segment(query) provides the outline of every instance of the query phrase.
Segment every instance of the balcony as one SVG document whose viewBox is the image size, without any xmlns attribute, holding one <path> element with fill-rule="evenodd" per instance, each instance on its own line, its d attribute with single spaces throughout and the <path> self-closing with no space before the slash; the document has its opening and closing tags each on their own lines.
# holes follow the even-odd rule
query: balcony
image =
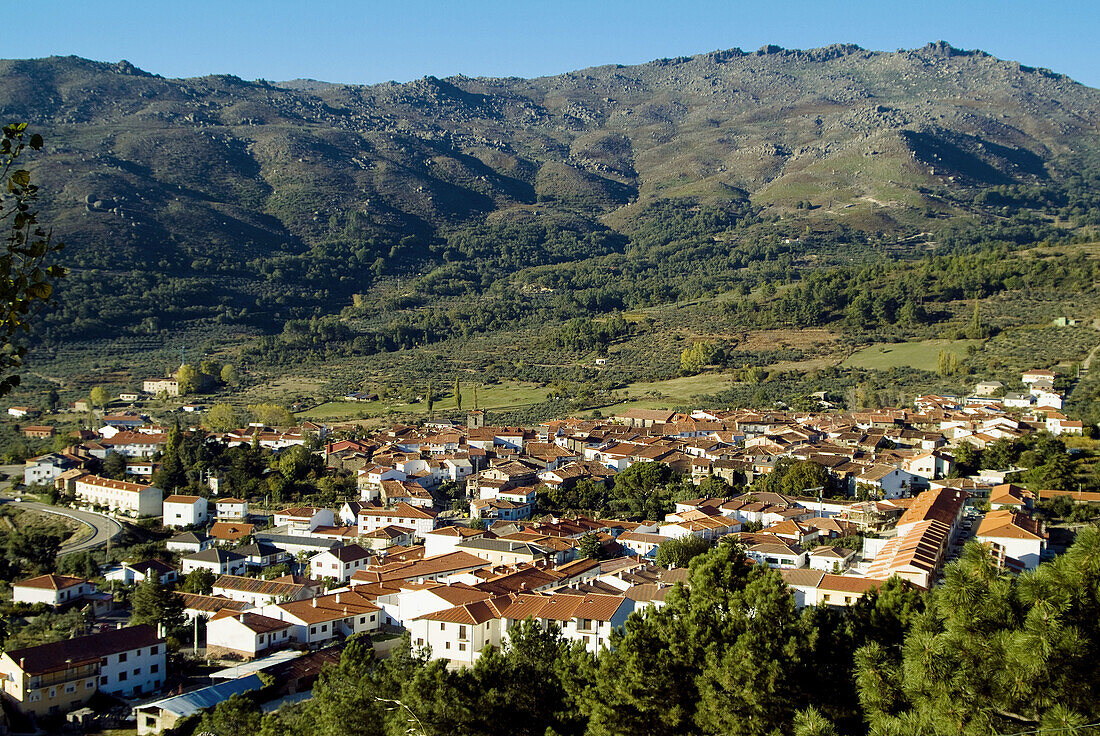
<svg viewBox="0 0 1100 736">
<path fill-rule="evenodd" d="M 30 678 L 27 687 L 31 689 L 36 689 L 97 677 L 99 672 L 99 663 L 92 663 Z"/>
</svg>

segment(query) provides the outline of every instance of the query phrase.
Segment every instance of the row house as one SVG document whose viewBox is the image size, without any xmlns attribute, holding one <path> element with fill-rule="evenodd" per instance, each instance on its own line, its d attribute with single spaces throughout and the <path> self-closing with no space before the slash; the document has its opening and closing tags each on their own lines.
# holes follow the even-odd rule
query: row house
<svg viewBox="0 0 1100 736">
<path fill-rule="evenodd" d="M 159 516 L 162 512 L 162 502 L 163 494 L 160 488 L 124 481 L 120 481 L 93 475 L 84 475 L 74 480 L 74 490 L 77 502 L 90 507 L 104 507 L 111 511 L 138 517 Z"/>
<path fill-rule="evenodd" d="M 381 608 L 366 597 L 352 590 L 345 590 L 309 599 L 287 602 L 265 606 L 258 612 L 265 616 L 292 624 L 288 634 L 297 644 L 315 648 L 338 637 L 346 637 L 361 633 L 377 631 L 381 626 Z"/>
<path fill-rule="evenodd" d="M 218 577 L 212 587 L 212 594 L 234 601 L 245 603 L 252 607 L 259 608 L 268 605 L 313 597 L 321 587 L 320 583 L 310 582 L 299 583 L 292 579 L 280 578 L 268 580 L 238 575 L 225 574 Z"/>
<path fill-rule="evenodd" d="M 451 665 L 473 666 L 486 646 L 499 647 L 507 641 L 509 630 L 528 619 L 543 627 L 556 626 L 566 640 L 583 642 L 587 650 L 595 653 L 610 645 L 612 632 L 621 629 L 630 613 L 634 610 L 634 601 L 622 595 L 578 594 L 563 592 L 550 594 L 520 594 L 475 601 L 424 615 L 407 622 L 414 646 L 430 650 L 432 658 L 448 660 Z"/>
<path fill-rule="evenodd" d="M 858 577 L 832 574 L 814 569 L 786 569 L 779 572 L 792 592 L 796 607 L 824 605 L 838 607 L 845 607 L 853 605 L 866 594 L 881 587 L 884 581 Z"/>
</svg>

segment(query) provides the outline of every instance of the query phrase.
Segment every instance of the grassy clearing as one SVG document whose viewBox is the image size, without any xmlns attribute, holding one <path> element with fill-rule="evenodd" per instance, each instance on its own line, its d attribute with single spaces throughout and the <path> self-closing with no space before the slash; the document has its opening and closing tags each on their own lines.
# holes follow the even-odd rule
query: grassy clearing
<svg viewBox="0 0 1100 736">
<path fill-rule="evenodd" d="M 843 367 L 885 370 L 896 367 L 906 366 L 922 370 L 935 371 L 938 367 L 938 354 L 944 350 L 955 353 L 961 358 L 965 358 L 968 348 L 972 345 L 977 346 L 981 344 L 981 340 L 946 340 L 939 339 L 915 342 L 897 343 L 875 343 L 851 355 L 842 363 Z"/>
<path fill-rule="evenodd" d="M 427 402 L 407 403 L 397 399 L 381 399 L 373 402 L 353 402 L 337 401 L 327 402 L 297 415 L 299 419 L 326 420 L 376 417 L 390 415 L 407 415 L 424 416 L 428 414 Z M 547 399 L 548 389 L 533 383 L 506 382 L 478 387 L 478 407 L 487 410 L 499 410 L 514 409 L 541 403 Z M 436 400 L 434 410 L 437 415 L 453 415 L 459 412 L 454 398 L 450 393 L 452 387 L 448 385 L 441 389 L 447 391 L 447 395 Z M 473 385 L 462 386 L 463 412 L 474 407 L 474 394 Z"/>
<path fill-rule="evenodd" d="M 659 381 L 631 383 L 625 390 L 626 400 L 610 406 L 616 410 L 630 408 L 653 409 L 662 409 L 690 405 L 694 397 L 706 394 L 712 394 L 730 388 L 735 382 L 729 374 L 719 373 L 706 373 L 698 375 Z"/>
</svg>

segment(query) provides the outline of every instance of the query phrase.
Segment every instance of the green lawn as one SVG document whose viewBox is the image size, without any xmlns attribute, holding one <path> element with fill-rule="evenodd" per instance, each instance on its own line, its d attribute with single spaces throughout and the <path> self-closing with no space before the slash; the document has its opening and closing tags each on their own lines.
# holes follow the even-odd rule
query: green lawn
<svg viewBox="0 0 1100 736">
<path fill-rule="evenodd" d="M 965 357 L 967 348 L 972 345 L 981 345 L 981 340 L 947 340 L 937 339 L 917 342 L 895 343 L 876 343 L 861 350 L 848 357 L 841 365 L 845 367 L 886 370 L 895 367 L 907 366 L 923 370 L 934 371 L 938 370 L 938 354 L 944 350 L 956 353 L 960 358 Z"/>
</svg>

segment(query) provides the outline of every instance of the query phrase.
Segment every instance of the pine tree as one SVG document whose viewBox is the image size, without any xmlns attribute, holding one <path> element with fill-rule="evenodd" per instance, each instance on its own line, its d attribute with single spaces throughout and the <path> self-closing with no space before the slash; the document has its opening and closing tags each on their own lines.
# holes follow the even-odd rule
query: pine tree
<svg viewBox="0 0 1100 736">
<path fill-rule="evenodd" d="M 455 399 L 457 410 L 460 411 L 462 410 L 462 398 L 460 380 L 456 377 L 453 391 Z"/>
</svg>

